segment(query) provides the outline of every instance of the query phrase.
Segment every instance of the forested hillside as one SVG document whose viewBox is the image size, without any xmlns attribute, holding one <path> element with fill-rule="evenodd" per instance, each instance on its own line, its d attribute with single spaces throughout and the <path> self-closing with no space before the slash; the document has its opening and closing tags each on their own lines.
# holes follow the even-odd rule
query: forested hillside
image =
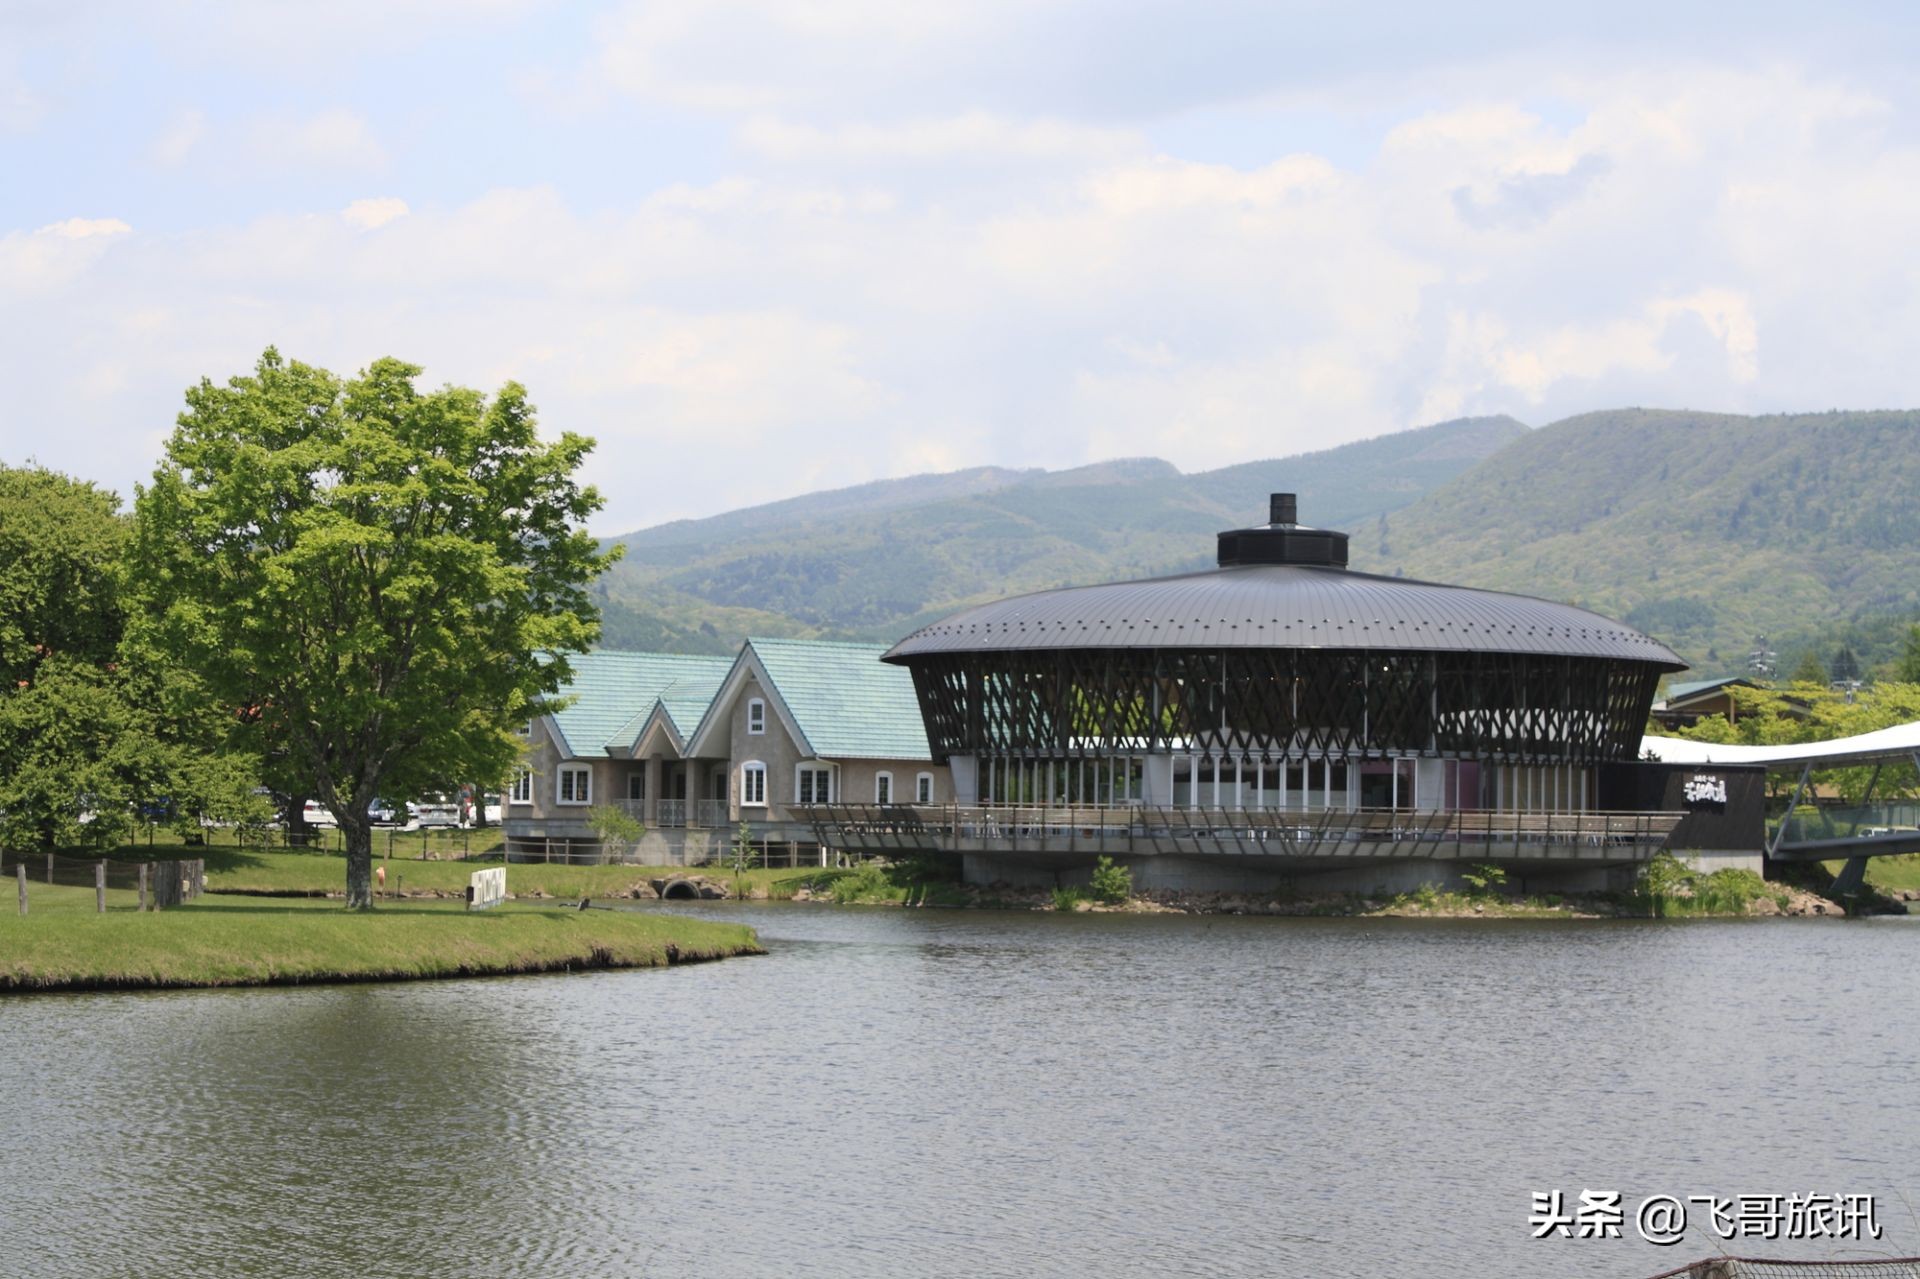
<svg viewBox="0 0 1920 1279">
<path fill-rule="evenodd" d="M 731 651 L 745 634 L 839 636 L 889 641 L 962 605 L 1029 589 L 1179 571 L 1211 563 L 1214 532 L 1264 520 L 1269 491 L 1298 491 L 1303 519 L 1329 527 L 1358 527 L 1402 509 L 1527 432 L 1509 417 L 1462 420 L 1307 454 L 1188 475 L 1156 459 L 1123 460 L 1057 472 L 986 468 L 863 485 L 694 521 L 679 521 L 625 536 L 626 557 L 604 581 L 605 645 L 707 652 Z"/>
<path fill-rule="evenodd" d="M 1849 412 L 1759 417 L 1633 409 L 1583 415 L 1531 432 L 1414 505 L 1354 531 L 1354 567 L 1562 598 L 1620 618 L 1663 639 L 1706 675 L 1739 668 L 1757 633 L 1768 633 L 1786 672 L 1808 650 L 1827 661 L 1841 643 L 1851 643 L 1870 666 L 1891 656 L 1908 619 L 1920 613 L 1920 412 Z"/>
<path fill-rule="evenodd" d="M 1893 658 L 1920 606 L 1920 412 L 1856 412 L 1760 417 L 1635 409 L 1586 414 L 1532 432 L 1510 418 L 1463 420 L 1314 453 L 1187 475 L 1156 459 L 1119 461 L 1059 472 L 981 469 L 874 484 L 637 532 L 606 585 L 608 645 L 727 652 L 747 633 L 847 636 L 889 641 L 964 604 L 1044 587 L 1181 571 L 1211 563 L 1215 531 L 1263 521 L 1269 491 L 1298 491 L 1303 521 L 1351 531 L 1354 568 L 1565 599 L 1626 621 L 1668 642 L 1704 676 L 1740 670 L 1757 634 L 1768 634 L 1784 675 L 1811 653 L 1825 663 L 1849 644 L 1868 668 Z"/>
</svg>

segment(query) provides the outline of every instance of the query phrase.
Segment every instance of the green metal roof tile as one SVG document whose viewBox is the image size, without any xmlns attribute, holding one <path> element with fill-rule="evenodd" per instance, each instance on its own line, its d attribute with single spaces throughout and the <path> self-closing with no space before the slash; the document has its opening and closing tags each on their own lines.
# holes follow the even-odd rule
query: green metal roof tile
<svg viewBox="0 0 1920 1279">
<path fill-rule="evenodd" d="M 1668 686 L 1667 701 L 1686 697 L 1722 686 L 1737 684 L 1750 684 L 1745 677 L 1722 677 L 1713 679 L 1672 683 Z"/>
<path fill-rule="evenodd" d="M 677 682 L 711 680 L 716 688 L 733 663 L 726 657 L 632 652 L 600 649 L 569 657 L 573 678 L 559 693 L 574 698 L 573 703 L 553 716 L 575 755 L 600 753 L 609 745 L 626 746 L 632 739 L 617 736 L 630 725 L 636 733 L 660 696 Z"/>
<path fill-rule="evenodd" d="M 809 640 L 752 638 L 748 641 L 775 689 L 818 757 L 928 760 L 932 757 L 909 670 L 879 662 L 889 646 Z"/>
<path fill-rule="evenodd" d="M 697 727 L 724 682 L 730 668 L 730 664 L 713 671 L 707 671 L 677 680 L 662 692 L 658 700 L 670 718 L 675 729 L 684 738 Z"/>
</svg>

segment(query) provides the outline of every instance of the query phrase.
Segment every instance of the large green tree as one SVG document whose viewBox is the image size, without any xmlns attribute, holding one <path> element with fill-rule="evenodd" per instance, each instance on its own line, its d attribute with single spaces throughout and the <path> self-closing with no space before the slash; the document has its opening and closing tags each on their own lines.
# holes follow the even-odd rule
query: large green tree
<svg viewBox="0 0 1920 1279">
<path fill-rule="evenodd" d="M 130 809 L 140 803 L 190 825 L 203 815 L 238 816 L 245 808 L 253 780 L 250 758 L 231 749 L 236 720 L 190 675 L 128 639 L 125 582 L 129 526 L 114 494 L 47 469 L 0 467 L 0 841 L 15 847 L 100 846 L 123 838 Z"/>
<path fill-rule="evenodd" d="M 492 398 L 467 388 L 417 389 L 418 367 L 384 358 L 349 380 L 267 350 L 251 375 L 193 387 L 152 482 L 136 498 L 136 557 L 150 638 L 255 717 L 275 767 L 302 778 L 333 815 L 346 841 L 348 906 L 371 907 L 371 802 L 377 797 L 506 776 L 518 750 L 512 731 L 570 676 L 565 656 L 591 644 L 599 623 L 587 589 L 611 560 L 582 526 L 601 499 L 574 476 L 592 442 L 570 433 L 542 442 L 524 390 L 511 382 Z"/>
</svg>

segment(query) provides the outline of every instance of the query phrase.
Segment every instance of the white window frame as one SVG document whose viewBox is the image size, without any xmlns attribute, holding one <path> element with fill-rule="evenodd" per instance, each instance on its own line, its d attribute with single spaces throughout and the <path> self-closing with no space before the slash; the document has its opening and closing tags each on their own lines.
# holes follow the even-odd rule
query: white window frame
<svg viewBox="0 0 1920 1279">
<path fill-rule="evenodd" d="M 749 735 L 764 735 L 766 728 L 766 701 L 760 698 L 750 698 L 747 704 L 747 731 Z"/>
<path fill-rule="evenodd" d="M 509 805 L 530 806 L 534 802 L 533 787 L 533 771 L 530 766 L 520 765 L 513 774 L 509 790 Z"/>
<path fill-rule="evenodd" d="M 916 775 L 915 784 L 915 804 L 930 805 L 934 802 L 935 786 L 934 773 L 922 771 Z"/>
<path fill-rule="evenodd" d="M 533 721 L 529 720 L 520 726 L 515 730 L 517 735 L 524 738 L 531 738 L 533 734 Z"/>
<path fill-rule="evenodd" d="M 740 771 L 740 804 L 742 808 L 754 807 L 767 808 L 767 769 L 763 761 L 754 760 L 743 762 Z"/>
<path fill-rule="evenodd" d="M 874 780 L 874 803 L 884 805 L 890 805 L 894 803 L 893 775 L 890 771 L 883 770 L 876 772 Z"/>
<path fill-rule="evenodd" d="M 555 769 L 555 804 L 562 806 L 586 806 L 592 803 L 592 769 L 590 765 L 580 764 L 562 764 Z M 566 797 L 569 789 L 568 779 L 584 777 L 584 784 L 573 786 L 573 798 Z"/>
<path fill-rule="evenodd" d="M 646 795 L 646 769 L 642 768 L 630 770 L 627 775 L 626 798 L 627 802 L 644 802 Z"/>
<path fill-rule="evenodd" d="M 794 775 L 794 793 L 796 803 L 833 803 L 837 793 L 837 770 L 827 763 L 810 760 L 796 764 Z M 802 776 L 811 773 L 818 773 L 826 777 L 825 796 L 820 795 L 817 790 L 810 798 L 807 794 L 807 787 L 803 785 Z"/>
</svg>

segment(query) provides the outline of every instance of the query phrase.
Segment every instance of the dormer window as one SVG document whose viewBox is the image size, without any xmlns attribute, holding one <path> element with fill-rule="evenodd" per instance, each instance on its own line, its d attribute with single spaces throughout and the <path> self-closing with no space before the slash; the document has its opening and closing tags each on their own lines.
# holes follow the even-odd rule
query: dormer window
<svg viewBox="0 0 1920 1279">
<path fill-rule="evenodd" d="M 763 699 L 755 698 L 749 700 L 747 704 L 747 732 L 752 735 L 761 735 L 765 733 L 766 719 L 766 705 Z"/>
</svg>

